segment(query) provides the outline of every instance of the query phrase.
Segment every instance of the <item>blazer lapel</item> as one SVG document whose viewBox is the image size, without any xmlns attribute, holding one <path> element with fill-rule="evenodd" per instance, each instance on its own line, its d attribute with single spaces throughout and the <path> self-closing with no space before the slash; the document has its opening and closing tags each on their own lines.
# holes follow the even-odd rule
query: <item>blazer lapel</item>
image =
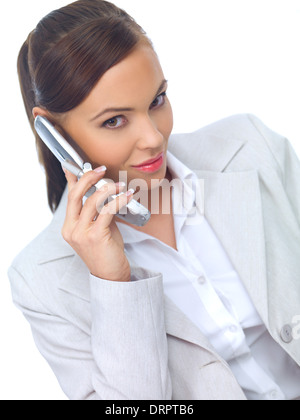
<svg viewBox="0 0 300 420">
<path fill-rule="evenodd" d="M 244 142 L 238 139 L 231 138 L 226 140 L 209 132 L 204 129 L 201 129 L 195 133 L 183 134 L 176 134 L 171 137 L 169 143 L 169 151 L 175 155 L 180 160 L 191 169 L 200 169 L 203 171 L 211 171 L 222 172 L 234 158 L 244 146 Z"/>
<path fill-rule="evenodd" d="M 62 197 L 58 208 L 55 213 L 51 223 L 46 230 L 46 234 L 44 236 L 44 246 L 41 246 L 38 252 L 38 264 L 40 265 L 45 264 L 49 262 L 61 259 L 74 256 L 75 252 L 71 246 L 62 238 L 61 232 L 65 218 L 68 194 L 66 189 Z"/>
<path fill-rule="evenodd" d="M 269 326 L 268 311 L 268 301 L 266 255 L 263 217 L 262 210 L 262 200 L 258 174 L 256 170 L 240 172 L 226 172 L 231 163 L 245 146 L 245 142 L 237 138 L 226 138 L 212 134 L 209 127 L 188 135 L 180 134 L 172 136 L 170 143 L 170 151 L 195 172 L 199 179 L 204 179 L 205 184 L 204 205 L 205 216 L 211 225 L 224 247 L 266 326 Z M 204 209 L 199 209 L 201 215 Z"/>
<path fill-rule="evenodd" d="M 200 179 L 205 179 L 205 193 L 204 200 L 205 216 L 211 225 L 220 240 L 252 299 L 262 319 L 267 326 L 269 325 L 268 314 L 267 287 L 266 255 L 259 180 L 257 171 L 219 173 L 202 171 L 195 171 Z"/>
<path fill-rule="evenodd" d="M 188 319 L 186 315 L 185 315 L 166 295 L 164 299 L 165 303 L 165 319 L 166 331 L 168 335 L 183 339 L 185 341 L 198 345 L 207 350 L 215 355 L 216 359 L 220 359 L 216 353 L 212 346 L 204 335 L 203 335 L 198 327 Z"/>
</svg>

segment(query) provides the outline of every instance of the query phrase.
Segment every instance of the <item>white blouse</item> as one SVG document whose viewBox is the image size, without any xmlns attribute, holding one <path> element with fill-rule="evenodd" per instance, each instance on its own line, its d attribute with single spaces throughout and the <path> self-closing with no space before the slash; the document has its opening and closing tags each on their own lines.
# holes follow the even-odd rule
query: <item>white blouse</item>
<svg viewBox="0 0 300 420">
<path fill-rule="evenodd" d="M 200 185 L 196 175 L 170 153 L 168 153 L 168 167 L 175 180 L 172 193 L 175 231 L 177 243 L 177 251 L 153 237 L 120 223 L 118 225 L 124 240 L 126 253 L 131 263 L 163 274 L 164 288 L 165 293 L 200 330 L 208 339 L 219 355 L 228 362 L 236 378 L 249 400 L 274 400 L 295 399 L 300 397 L 300 372 L 297 365 L 271 337 L 256 310 L 244 286 L 217 237 L 202 213 L 203 203 L 199 203 L 199 197 L 203 199 L 203 191 L 199 191 Z M 182 183 L 181 188 L 178 179 Z"/>
</svg>

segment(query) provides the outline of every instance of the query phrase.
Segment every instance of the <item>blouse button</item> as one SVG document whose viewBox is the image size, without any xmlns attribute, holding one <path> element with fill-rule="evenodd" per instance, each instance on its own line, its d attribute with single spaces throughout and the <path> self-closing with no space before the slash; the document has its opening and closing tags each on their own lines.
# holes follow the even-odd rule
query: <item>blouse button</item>
<svg viewBox="0 0 300 420">
<path fill-rule="evenodd" d="M 206 278 L 204 276 L 200 276 L 197 281 L 198 281 L 198 284 L 203 285 L 206 283 Z"/>
<path fill-rule="evenodd" d="M 285 325 L 282 329 L 280 335 L 281 339 L 283 342 L 288 344 L 292 342 L 293 341 L 292 328 L 290 325 Z"/>
</svg>

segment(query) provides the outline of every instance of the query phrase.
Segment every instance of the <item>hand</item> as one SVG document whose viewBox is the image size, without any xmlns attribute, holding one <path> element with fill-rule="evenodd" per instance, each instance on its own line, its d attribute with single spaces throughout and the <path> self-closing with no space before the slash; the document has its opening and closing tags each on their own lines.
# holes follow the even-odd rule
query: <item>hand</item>
<svg viewBox="0 0 300 420">
<path fill-rule="evenodd" d="M 130 281 L 131 275 L 130 265 L 125 255 L 123 239 L 115 222 L 114 217 L 126 204 L 130 202 L 134 193 L 130 191 L 107 204 L 103 206 L 109 196 L 122 192 L 124 186 L 111 183 L 107 184 L 88 198 L 83 207 L 82 202 L 86 192 L 104 176 L 105 170 L 101 171 L 97 170 L 83 174 L 83 176 L 78 182 L 76 177 L 68 171 L 65 171 L 68 184 L 69 195 L 65 222 L 62 231 L 63 238 L 68 242 L 84 262 L 93 276 L 112 281 Z"/>
</svg>

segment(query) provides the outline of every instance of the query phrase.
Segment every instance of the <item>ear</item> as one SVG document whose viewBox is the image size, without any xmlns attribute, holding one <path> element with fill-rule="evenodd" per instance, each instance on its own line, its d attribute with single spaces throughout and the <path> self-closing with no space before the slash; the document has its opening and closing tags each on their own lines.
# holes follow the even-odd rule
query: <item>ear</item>
<svg viewBox="0 0 300 420">
<path fill-rule="evenodd" d="M 39 107 L 34 107 L 32 110 L 32 114 L 34 118 L 34 120 L 37 116 L 41 116 L 47 118 L 53 125 L 54 123 L 54 118 L 52 114 L 50 112 L 43 108 Z"/>
<path fill-rule="evenodd" d="M 47 118 L 50 123 L 53 124 L 56 129 L 64 136 L 65 136 L 65 134 L 61 128 L 61 127 L 57 125 L 53 117 L 53 115 L 51 115 L 51 113 L 44 109 L 40 107 L 34 107 L 32 110 L 32 114 L 34 118 L 34 119 L 38 116 L 44 117 Z"/>
<path fill-rule="evenodd" d="M 47 117 L 49 117 L 49 112 L 44 109 L 40 107 L 34 107 L 32 110 L 32 112 L 34 119 L 38 116 Z"/>
</svg>

